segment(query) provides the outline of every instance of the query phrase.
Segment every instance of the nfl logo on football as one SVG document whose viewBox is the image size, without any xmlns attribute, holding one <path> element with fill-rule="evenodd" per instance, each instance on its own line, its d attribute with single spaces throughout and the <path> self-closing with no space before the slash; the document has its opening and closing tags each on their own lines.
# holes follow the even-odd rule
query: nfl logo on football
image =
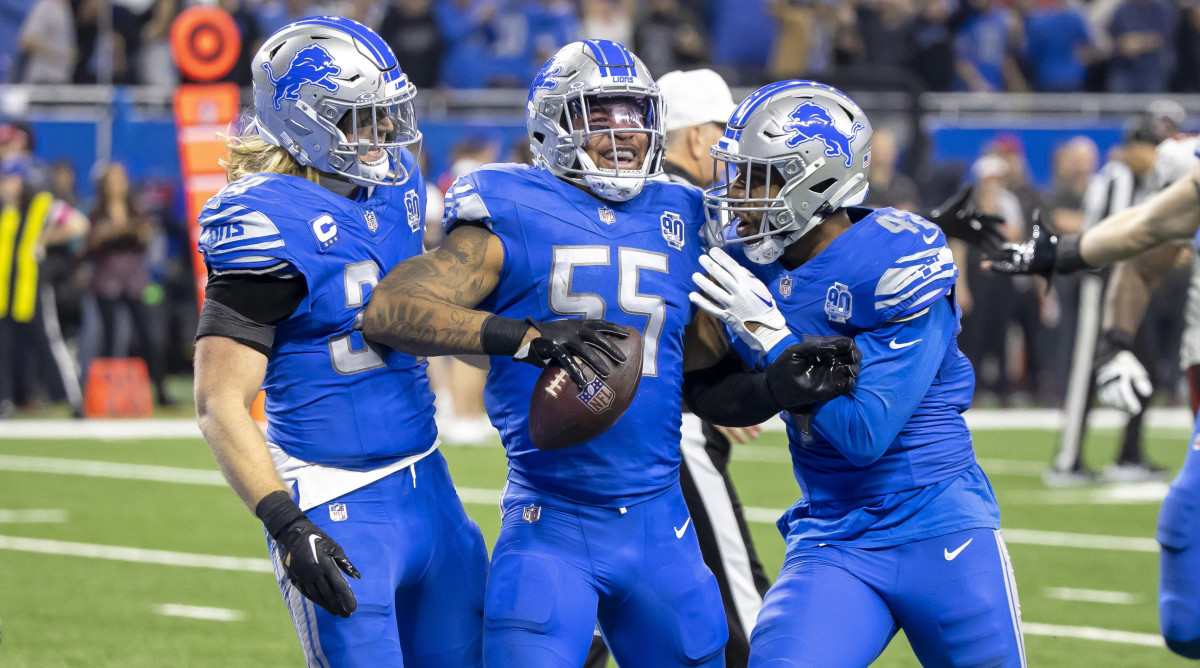
<svg viewBox="0 0 1200 668">
<path fill-rule="evenodd" d="M 793 280 L 791 276 L 785 276 L 780 279 L 779 290 L 782 297 L 789 297 L 792 291 Z"/>
<path fill-rule="evenodd" d="M 615 212 L 607 207 L 600 207 L 598 210 L 599 220 L 604 223 L 610 225 L 615 223 Z"/>
<path fill-rule="evenodd" d="M 585 386 L 582 392 L 576 396 L 582 402 L 591 410 L 595 413 L 601 413 L 608 409 L 612 404 L 616 394 L 605 384 L 601 378 L 597 376 Z"/>
<path fill-rule="evenodd" d="M 369 231 L 373 233 L 377 231 L 378 227 L 377 217 L 373 211 L 368 210 L 363 214 Z"/>
<path fill-rule="evenodd" d="M 331 503 L 328 507 L 331 521 L 345 521 L 348 516 L 346 505 L 343 503 Z"/>
<path fill-rule="evenodd" d="M 528 523 L 533 523 L 538 521 L 540 518 L 541 507 L 537 505 L 531 505 L 523 508 L 522 515 L 522 519 Z"/>
<path fill-rule="evenodd" d="M 408 225 L 413 232 L 419 232 L 421 221 L 421 212 L 419 209 L 419 200 L 417 194 L 410 190 L 405 196 L 405 205 Z"/>
<path fill-rule="evenodd" d="M 684 230 L 684 226 L 680 215 L 673 212 L 664 212 L 660 219 L 662 234 L 663 237 L 671 247 L 677 250 L 681 250 L 685 244 Z"/>
<path fill-rule="evenodd" d="M 828 288 L 824 308 L 825 313 L 832 322 L 844 323 L 850 318 L 852 309 L 852 296 L 847 286 L 838 281 Z"/>
</svg>

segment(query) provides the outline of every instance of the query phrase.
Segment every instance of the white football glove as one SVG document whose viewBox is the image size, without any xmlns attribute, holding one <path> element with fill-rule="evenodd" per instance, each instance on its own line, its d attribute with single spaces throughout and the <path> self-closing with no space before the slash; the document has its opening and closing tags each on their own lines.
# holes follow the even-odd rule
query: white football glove
<svg viewBox="0 0 1200 668">
<path fill-rule="evenodd" d="M 695 272 L 692 277 L 699 290 L 688 295 L 691 301 L 723 322 L 748 345 L 763 355 L 790 335 L 785 321 L 767 287 L 747 269 L 743 267 L 719 248 L 713 248 L 704 256 L 699 257 L 701 264 L 710 277 Z M 750 324 L 758 324 L 752 332 Z"/>
<path fill-rule="evenodd" d="M 1121 350 L 1110 360 L 1098 368 L 1096 374 L 1097 396 L 1101 405 L 1123 411 L 1134 416 L 1143 410 L 1143 402 L 1151 396 L 1153 387 L 1147 372 L 1133 353 L 1127 350 Z"/>
</svg>

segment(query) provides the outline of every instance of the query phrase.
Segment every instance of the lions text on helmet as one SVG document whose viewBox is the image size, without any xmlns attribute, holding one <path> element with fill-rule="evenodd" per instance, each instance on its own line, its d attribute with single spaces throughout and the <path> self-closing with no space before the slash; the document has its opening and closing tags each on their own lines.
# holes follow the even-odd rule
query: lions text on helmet
<svg viewBox="0 0 1200 668">
<path fill-rule="evenodd" d="M 645 179 L 661 172 L 664 133 L 662 107 L 658 87 L 641 61 L 622 45 L 606 40 L 586 40 L 565 46 L 540 69 L 531 86 L 527 104 L 527 126 L 532 149 L 538 161 L 558 177 L 589 190 L 599 197 L 612 201 L 628 201 L 641 192 Z"/>
<path fill-rule="evenodd" d="M 872 128 L 863 111 L 844 93 L 813 81 L 791 80 L 764 86 L 741 103 L 730 118 L 724 134 L 711 151 L 715 161 L 714 186 L 704 192 L 710 237 L 718 243 L 743 242 L 747 257 L 759 264 L 775 262 L 785 249 L 840 208 L 860 204 L 867 194 Z"/>
<path fill-rule="evenodd" d="M 284 148 L 298 163 L 325 173 L 337 175 L 360 185 L 397 185 L 408 180 L 410 171 L 401 165 L 400 150 L 421 140 L 411 103 L 417 91 L 399 67 L 391 50 L 380 37 L 362 25 L 349 19 L 324 16 L 297 21 L 271 35 L 256 54 L 252 65 L 255 117 L 254 128 L 265 143 Z"/>
</svg>

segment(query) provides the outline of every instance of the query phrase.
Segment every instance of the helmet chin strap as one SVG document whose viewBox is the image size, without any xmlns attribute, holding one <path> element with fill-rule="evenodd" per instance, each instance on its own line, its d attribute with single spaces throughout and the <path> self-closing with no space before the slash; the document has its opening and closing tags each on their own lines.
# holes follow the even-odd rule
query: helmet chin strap
<svg viewBox="0 0 1200 668">
<path fill-rule="evenodd" d="M 645 181 L 645 176 L 600 176 L 593 174 L 585 174 L 582 178 L 584 183 L 593 193 L 602 198 L 610 201 L 623 202 L 637 196 L 643 188 Z M 599 169 L 584 150 L 580 147 L 577 151 L 579 161 L 585 170 L 591 170 L 595 171 Z"/>
</svg>

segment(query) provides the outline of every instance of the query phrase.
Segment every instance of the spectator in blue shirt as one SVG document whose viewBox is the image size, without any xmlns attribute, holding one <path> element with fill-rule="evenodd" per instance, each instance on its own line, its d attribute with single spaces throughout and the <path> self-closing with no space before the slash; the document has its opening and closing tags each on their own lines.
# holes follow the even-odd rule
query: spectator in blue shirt
<svg viewBox="0 0 1200 668">
<path fill-rule="evenodd" d="M 495 36 L 492 21 L 497 12 L 496 0 L 443 0 L 437 4 L 435 11 L 445 50 L 441 64 L 440 83 L 453 88 L 485 88 L 490 75 L 490 58 L 489 47 Z"/>
<path fill-rule="evenodd" d="M 1087 21 L 1081 8 L 1072 6 L 1065 0 L 1050 0 L 1043 7 L 1033 10 L 1025 20 L 1025 55 L 1032 77 L 1035 90 L 1051 92 L 1074 92 L 1083 90 L 1087 64 L 1092 55 L 1092 39 L 1089 33 Z"/>
<path fill-rule="evenodd" d="M 526 70 L 521 78 L 522 86 L 536 74 L 536 70 L 562 47 L 576 39 L 579 23 L 573 4 L 567 0 L 535 0 L 526 4 L 525 12 L 527 31 L 527 48 L 525 56 Z"/>
<path fill-rule="evenodd" d="M 1013 58 L 1010 46 L 1010 18 L 1006 9 L 1000 6 L 993 0 L 971 0 L 970 4 L 974 14 L 961 25 L 954 42 L 956 80 L 956 89 L 977 92 L 1000 91 L 1010 90 L 1015 91 L 1025 90 L 1025 83 Z"/>
<path fill-rule="evenodd" d="M 1113 42 L 1114 53 L 1109 65 L 1107 88 L 1109 92 L 1130 93 L 1166 91 L 1174 69 L 1174 40 L 1178 18 L 1176 9 L 1165 0 L 1123 0 L 1113 14 L 1108 30 Z"/>
</svg>

